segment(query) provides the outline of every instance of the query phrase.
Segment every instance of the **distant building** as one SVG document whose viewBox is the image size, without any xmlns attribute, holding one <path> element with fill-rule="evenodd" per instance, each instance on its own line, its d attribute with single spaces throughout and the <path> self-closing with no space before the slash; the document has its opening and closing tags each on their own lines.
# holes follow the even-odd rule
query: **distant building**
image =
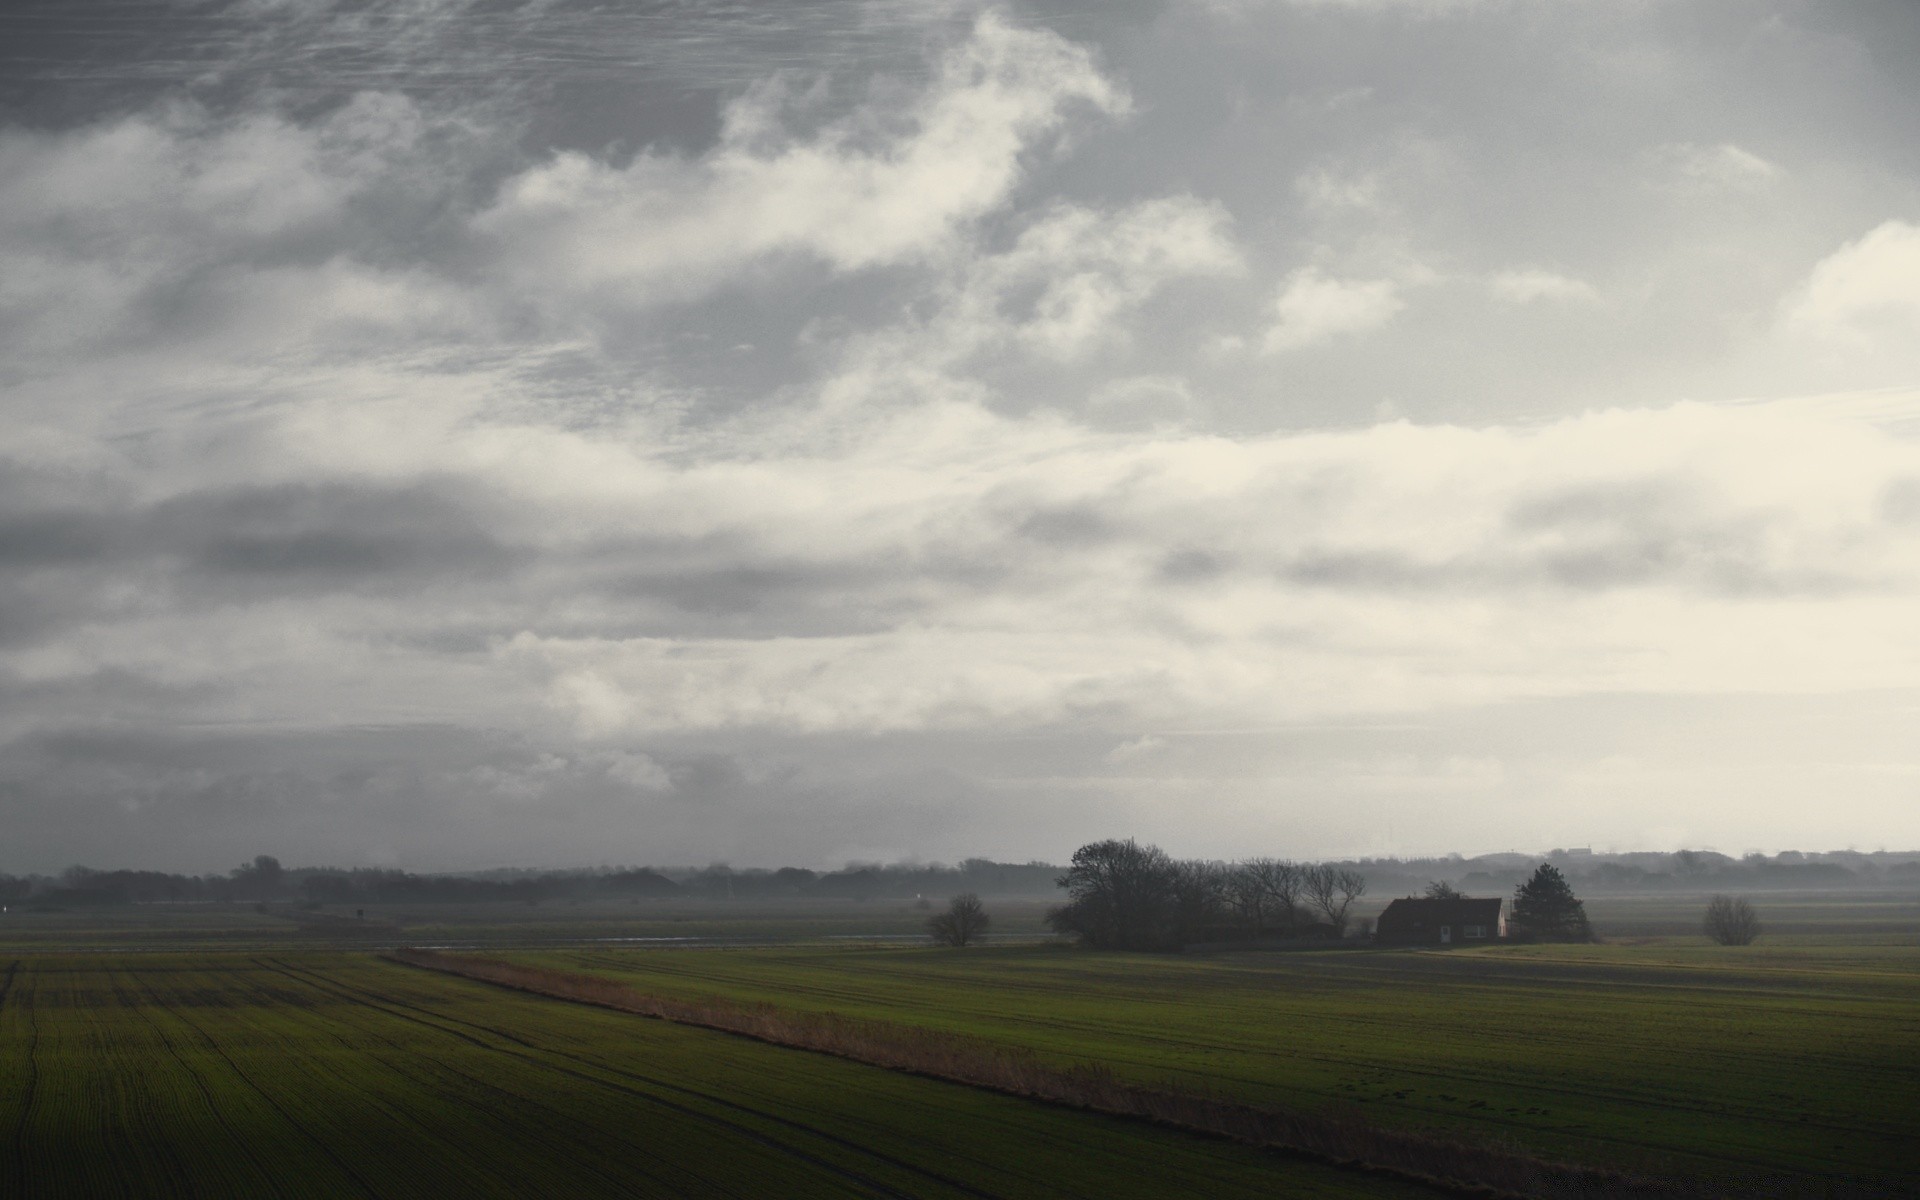
<svg viewBox="0 0 1920 1200">
<path fill-rule="evenodd" d="M 1446 945 L 1490 941 L 1505 936 L 1505 918 L 1502 899 L 1443 899 L 1403 898 L 1392 901 L 1378 919 L 1375 932 L 1375 943 L 1405 945 Z"/>
</svg>

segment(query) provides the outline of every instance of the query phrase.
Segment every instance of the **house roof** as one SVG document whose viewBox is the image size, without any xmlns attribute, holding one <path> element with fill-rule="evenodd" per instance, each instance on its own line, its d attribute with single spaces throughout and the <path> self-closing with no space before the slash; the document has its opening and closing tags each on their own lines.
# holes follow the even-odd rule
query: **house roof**
<svg viewBox="0 0 1920 1200">
<path fill-rule="evenodd" d="M 1499 898 L 1478 899 L 1474 898 L 1446 899 L 1403 898 L 1392 901 L 1381 915 L 1376 927 L 1380 932 L 1413 931 L 1435 928 L 1441 925 L 1497 925 L 1503 901 Z"/>
</svg>

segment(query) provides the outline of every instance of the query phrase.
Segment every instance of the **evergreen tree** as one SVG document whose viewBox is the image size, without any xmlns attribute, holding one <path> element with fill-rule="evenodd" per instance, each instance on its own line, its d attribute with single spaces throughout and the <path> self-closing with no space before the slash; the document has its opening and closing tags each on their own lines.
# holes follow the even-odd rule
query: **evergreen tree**
<svg viewBox="0 0 1920 1200">
<path fill-rule="evenodd" d="M 1528 880 L 1516 889 L 1509 925 L 1510 934 L 1518 938 L 1551 941 L 1592 941 L 1592 933 L 1581 901 L 1577 898 L 1561 872 L 1548 863 L 1542 863 Z"/>
</svg>

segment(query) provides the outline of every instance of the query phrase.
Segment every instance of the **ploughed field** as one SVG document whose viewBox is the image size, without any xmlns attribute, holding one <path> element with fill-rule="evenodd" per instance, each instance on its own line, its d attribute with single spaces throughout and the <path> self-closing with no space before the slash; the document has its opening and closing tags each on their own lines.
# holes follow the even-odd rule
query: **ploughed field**
<svg viewBox="0 0 1920 1200">
<path fill-rule="evenodd" d="M 1141 1081 L 1199 1087 L 1260 1105 L 1357 1114 L 1380 1125 L 1442 1130 L 1585 1164 L 1734 1181 L 1772 1177 L 1793 1193 L 1843 1180 L 1894 1195 L 1920 1189 L 1920 946 L 1783 944 L 1734 949 L 1680 943 L 1423 951 L 1242 952 L 1179 956 L 1088 953 L 1056 946 L 932 949 L 812 947 L 658 951 L 607 949 L 510 953 L 524 965 L 614 977 L 650 994 L 690 999 L 716 997 L 921 1026 L 1024 1048 L 1063 1064 L 1094 1061 Z"/>
<path fill-rule="evenodd" d="M 526 995 L 345 952 L 295 949 L 279 952 L 14 954 L 0 960 L 0 1138 L 6 1147 L 0 1193 L 11 1197 L 806 1196 L 1411 1196 L 1427 1194 L 1408 1185 L 1151 1126 L 1054 1107 L 685 1026 Z"/>
</svg>

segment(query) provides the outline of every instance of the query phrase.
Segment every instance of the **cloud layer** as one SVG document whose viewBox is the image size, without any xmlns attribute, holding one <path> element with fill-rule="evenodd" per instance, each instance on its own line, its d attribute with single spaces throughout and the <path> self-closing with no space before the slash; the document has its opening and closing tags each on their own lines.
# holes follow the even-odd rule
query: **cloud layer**
<svg viewBox="0 0 1920 1200">
<path fill-rule="evenodd" d="M 642 143 L 540 134 L 463 67 L 494 52 L 425 5 L 392 52 L 443 64 L 459 81 L 409 92 L 381 83 L 309 103 L 232 83 L 316 28 L 282 12 L 237 13 L 222 86 L 180 86 L 67 123 L 13 120 L 0 139 L 0 639 L 0 817 L 24 833 L 8 869 L 199 848 L 422 863 L 612 854 L 619 859 L 1064 852 L 1075 837 L 1162 824 L 1198 805 L 1211 853 L 1263 836 L 1277 853 L 1370 850 L 1382 812 L 1423 838 L 1449 838 L 1430 801 L 1477 791 L 1493 806 L 1472 836 L 1500 840 L 1527 792 L 1550 797 L 1541 839 L 1735 837 L 1720 800 L 1758 744 L 1800 747 L 1774 778 L 1815 785 L 1834 756 L 1892 764 L 1830 828 L 1840 841 L 1920 832 L 1893 815 L 1907 758 L 1864 732 L 1842 752 L 1809 725 L 1784 739 L 1758 718 L 1658 753 L 1550 729 L 1565 705 L 1687 706 L 1703 731 L 1757 697 L 1845 713 L 1867 732 L 1920 681 L 1920 445 L 1910 437 L 1920 238 L 1911 214 L 1767 207 L 1804 184 L 1791 146 L 1751 128 L 1613 130 L 1575 148 L 1633 177 L 1605 184 L 1673 230 L 1655 247 L 1610 227 L 1455 218 L 1533 185 L 1497 178 L 1468 70 L 1427 85 L 1458 127 L 1424 130 L 1380 90 L 1404 21 L 1347 4 L 1194 11 L 1076 41 L 1021 13 L 884 13 L 889 70 L 765 68 L 708 100 L 708 123 Z M 1365 86 L 1305 77 L 1242 99 L 1298 135 L 1275 180 L 1207 77 L 1156 73 L 1197 38 L 1246 71 L 1279 23 L 1366 30 Z M 1424 29 L 1514 33 L 1491 6 L 1413 6 Z M 1546 204 L 1570 223 L 1585 185 L 1572 167 Z M 585 120 L 517 75 L 508 90 L 538 111 Z M 1736 289 L 1712 268 L 1769 250 Z M 1810 829 L 1780 817 L 1752 840 L 1777 845 Z M 1534 761 L 1506 728 L 1549 729 Z M 1595 800 L 1605 778 L 1636 798 Z M 573 82 L 605 83 L 597 57 Z"/>
</svg>

